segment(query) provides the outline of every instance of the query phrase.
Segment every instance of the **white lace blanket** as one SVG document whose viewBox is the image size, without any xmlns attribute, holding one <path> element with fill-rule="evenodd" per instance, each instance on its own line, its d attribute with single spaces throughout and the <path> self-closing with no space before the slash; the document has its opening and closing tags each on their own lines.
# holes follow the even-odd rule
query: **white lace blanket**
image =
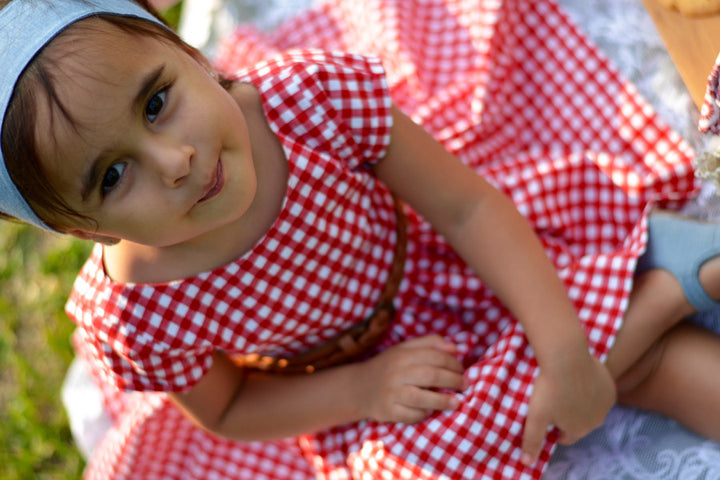
<svg viewBox="0 0 720 480">
<path fill-rule="evenodd" d="M 553 457 L 545 477 L 550 480 L 720 479 L 720 444 L 699 437 L 665 417 L 616 406 L 601 428 L 571 447 L 559 447 Z M 698 151 L 708 148 L 715 140 L 701 137 L 696 128 L 698 113 L 640 0 L 557 0 L 652 104 L 660 116 L 685 137 Z M 186 0 L 180 31 L 185 38 L 211 55 L 215 42 L 240 22 L 252 22 L 268 30 L 284 19 L 311 4 L 313 0 Z M 108 424 L 98 405 L 99 396 L 93 394 L 92 388 L 76 363 L 69 373 L 63 396 L 78 444 L 88 455 Z M 707 184 L 696 203 L 687 207 L 688 213 L 705 218 L 720 219 L 720 197 L 715 195 L 714 188 Z M 720 311 L 702 316 L 696 320 L 720 332 Z"/>
</svg>

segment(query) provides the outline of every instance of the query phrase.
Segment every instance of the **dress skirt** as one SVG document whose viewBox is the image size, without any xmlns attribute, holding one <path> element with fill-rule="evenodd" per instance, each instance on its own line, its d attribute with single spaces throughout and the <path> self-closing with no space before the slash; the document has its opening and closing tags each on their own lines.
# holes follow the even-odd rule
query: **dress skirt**
<svg viewBox="0 0 720 480">
<path fill-rule="evenodd" d="M 229 76 L 290 49 L 311 48 L 329 52 L 345 52 L 380 59 L 391 100 L 461 159 L 508 196 L 534 228 L 563 281 L 581 319 L 593 354 L 604 360 L 618 332 L 633 283 L 634 268 L 647 242 L 647 213 L 655 206 L 675 208 L 696 193 L 691 147 L 672 131 L 552 0 L 383 0 L 353 1 L 325 0 L 269 33 L 242 26 L 217 49 L 216 67 Z M 558 432 L 550 431 L 538 462 L 530 468 L 520 464 L 520 447 L 528 402 L 538 368 L 532 350 L 514 317 L 421 217 L 409 210 L 409 245 L 403 281 L 395 301 L 398 312 L 381 349 L 418 336 L 437 333 L 458 344 L 469 387 L 458 395 L 462 404 L 457 410 L 437 412 L 416 426 L 364 421 L 277 442 L 253 443 L 232 442 L 207 433 L 188 422 L 162 392 L 120 392 L 110 384 L 107 365 L 98 360 L 98 347 L 79 334 L 74 343 L 101 385 L 115 423 L 87 468 L 87 479 L 482 479 L 539 479 L 553 451 Z M 252 334 L 264 331 L 262 322 Z"/>
</svg>

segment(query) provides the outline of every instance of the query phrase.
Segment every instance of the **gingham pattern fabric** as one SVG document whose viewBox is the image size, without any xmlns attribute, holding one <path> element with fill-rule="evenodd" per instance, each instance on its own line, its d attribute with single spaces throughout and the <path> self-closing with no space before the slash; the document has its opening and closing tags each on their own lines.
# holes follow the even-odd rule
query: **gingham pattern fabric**
<svg viewBox="0 0 720 480">
<path fill-rule="evenodd" d="M 259 86 L 271 126 L 284 146 L 290 167 L 290 180 L 281 215 L 256 248 L 231 265 L 168 285 L 116 285 L 104 277 L 99 247 L 81 273 L 67 310 L 79 325 L 75 344 L 99 380 L 119 388 L 168 391 L 186 389 L 201 377 L 215 348 L 242 353 L 291 353 L 318 342 L 366 315 L 381 290 L 392 256 L 394 221 L 391 197 L 364 166 L 382 156 L 390 126 L 387 95 L 469 165 L 510 196 L 536 230 L 578 310 L 593 352 L 603 359 L 612 343 L 628 301 L 635 264 L 646 243 L 646 214 L 652 204 L 672 206 L 695 193 L 690 147 L 664 124 L 553 2 L 442 0 L 415 1 L 326 1 L 269 35 L 243 28 L 222 46 L 217 60 L 219 67 Z M 537 365 L 519 324 L 433 229 L 410 210 L 408 257 L 396 305 L 398 312 L 382 348 L 424 334 L 439 333 L 460 346 L 469 385 L 456 412 L 440 412 L 415 426 L 365 421 L 274 444 L 241 444 L 212 437 L 184 421 L 161 393 L 122 393 L 105 388 L 117 422 L 87 472 L 89 478 L 406 478 L 437 479 L 486 478 L 539 479 L 557 438 L 551 431 L 538 463 L 529 469 L 518 463 L 522 429 Z M 386 71 L 388 90 L 377 62 L 355 55 L 296 50 L 246 70 L 250 61 L 295 47 L 312 47 L 379 57 Z M 169 445 L 158 440 L 158 430 L 179 440 Z"/>
<path fill-rule="evenodd" d="M 714 65 L 710 72 L 701 109 L 701 114 L 698 125 L 701 132 L 708 132 L 716 134 L 720 134 L 720 54 L 716 60 Z"/>
</svg>

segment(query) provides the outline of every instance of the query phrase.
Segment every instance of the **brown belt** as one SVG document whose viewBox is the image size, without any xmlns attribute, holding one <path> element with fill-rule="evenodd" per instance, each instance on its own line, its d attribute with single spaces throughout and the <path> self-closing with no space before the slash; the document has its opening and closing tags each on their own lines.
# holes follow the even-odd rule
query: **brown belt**
<svg viewBox="0 0 720 480">
<path fill-rule="evenodd" d="M 406 255 L 407 239 L 407 219 L 401 202 L 395 198 L 396 228 L 397 238 L 394 253 L 394 257 L 387 280 L 376 307 L 363 321 L 341 332 L 326 342 L 289 358 L 262 356 L 255 354 L 232 356 L 234 362 L 243 367 L 286 374 L 311 373 L 320 369 L 345 363 L 357 359 L 379 343 L 386 333 L 394 314 L 393 300 L 397 293 L 402 279 Z"/>
</svg>

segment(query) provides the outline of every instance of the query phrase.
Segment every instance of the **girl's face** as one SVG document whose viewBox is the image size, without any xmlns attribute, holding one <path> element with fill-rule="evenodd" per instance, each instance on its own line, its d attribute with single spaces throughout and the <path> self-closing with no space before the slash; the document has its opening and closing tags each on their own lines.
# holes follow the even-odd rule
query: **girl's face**
<svg viewBox="0 0 720 480">
<path fill-rule="evenodd" d="M 238 220 L 247 212 L 256 194 L 257 183 L 245 117 L 235 101 L 210 75 L 200 63 L 176 46 L 155 38 L 128 34 L 96 18 L 80 22 L 96 22 L 91 29 L 75 26 L 47 48 L 57 64 L 56 93 L 68 116 L 49 101 L 38 101 L 37 143 L 42 165 L 55 188 L 72 208 L 96 221 L 97 225 L 69 225 L 68 232 L 82 237 L 121 238 L 156 247 L 175 245 L 193 240 Z"/>
</svg>

